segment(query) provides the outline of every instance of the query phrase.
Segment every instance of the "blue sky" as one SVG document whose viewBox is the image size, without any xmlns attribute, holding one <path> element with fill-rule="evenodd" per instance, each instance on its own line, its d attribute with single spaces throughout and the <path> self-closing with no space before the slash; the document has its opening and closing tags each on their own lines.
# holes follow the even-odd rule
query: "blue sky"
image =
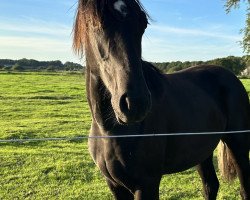
<svg viewBox="0 0 250 200">
<path fill-rule="evenodd" d="M 245 26 L 246 5 L 243 3 L 239 9 L 233 10 L 230 14 L 226 14 L 224 6 L 225 0 L 140 0 L 150 15 L 153 19 L 143 38 L 143 59 L 150 61 L 168 61 L 205 60 L 232 55 L 239 56 L 243 55 L 242 50 L 238 43 L 243 36 L 238 32 Z M 12 59 L 29 58 L 40 60 L 56 60 L 82 62 L 72 51 L 72 37 L 71 33 L 75 12 L 77 0 L 1 0 L 0 9 L 0 58 L 8 58 Z"/>
</svg>

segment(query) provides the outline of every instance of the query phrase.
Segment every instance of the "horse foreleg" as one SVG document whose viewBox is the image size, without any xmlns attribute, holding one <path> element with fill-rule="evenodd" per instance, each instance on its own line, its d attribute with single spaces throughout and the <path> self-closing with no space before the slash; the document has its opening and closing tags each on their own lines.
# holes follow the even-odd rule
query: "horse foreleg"
<svg viewBox="0 0 250 200">
<path fill-rule="evenodd" d="M 141 181 L 141 183 L 137 189 L 136 188 L 135 195 L 135 200 L 159 200 L 159 191 L 160 179 L 154 180 L 156 179 L 151 179 L 149 180 L 145 180 Z"/>
<path fill-rule="evenodd" d="M 213 164 L 213 155 L 211 155 L 211 156 L 197 166 L 197 169 L 200 176 L 202 180 L 203 186 L 204 196 L 206 200 L 216 200 L 217 193 L 219 188 L 219 183 Z"/>
<path fill-rule="evenodd" d="M 107 179 L 106 181 L 115 199 L 116 200 L 134 200 L 134 195 L 126 188 L 117 184 L 116 184 L 113 182 Z"/>
</svg>

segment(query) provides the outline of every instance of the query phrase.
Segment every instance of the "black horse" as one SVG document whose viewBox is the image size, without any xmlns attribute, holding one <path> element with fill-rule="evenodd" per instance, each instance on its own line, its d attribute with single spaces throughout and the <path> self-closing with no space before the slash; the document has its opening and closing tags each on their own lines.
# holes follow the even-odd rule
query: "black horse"
<svg viewBox="0 0 250 200">
<path fill-rule="evenodd" d="M 92 122 L 90 136 L 117 136 L 125 134 L 138 134 L 221 131 L 233 131 L 250 129 L 250 113 L 248 96 L 240 81 L 230 72 L 222 68 L 214 66 L 197 66 L 181 72 L 166 75 L 160 72 L 148 62 L 142 61 L 141 54 L 141 42 L 142 36 L 148 24 L 148 16 L 138 0 L 79 0 L 78 10 L 74 30 L 74 48 L 81 56 L 85 52 L 87 65 L 86 76 L 88 101 L 92 112 Z M 235 167 L 241 184 L 241 193 L 242 199 L 250 199 L 249 135 L 239 133 L 228 135 L 178 136 L 164 137 L 93 139 L 89 139 L 89 149 L 94 161 L 106 178 L 109 187 L 116 200 L 129 200 L 133 199 L 142 200 L 154 200 L 159 199 L 159 186 L 161 178 L 164 174 L 180 172 L 196 165 L 203 182 L 205 199 L 216 199 L 219 184 L 212 161 L 213 152 L 221 139 L 228 154 L 226 158 L 232 158 Z"/>
</svg>

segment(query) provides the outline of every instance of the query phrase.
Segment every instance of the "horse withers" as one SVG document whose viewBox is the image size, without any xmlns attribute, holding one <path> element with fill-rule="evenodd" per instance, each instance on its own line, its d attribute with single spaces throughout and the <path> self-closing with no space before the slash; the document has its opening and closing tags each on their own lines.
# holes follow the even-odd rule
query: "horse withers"
<svg viewBox="0 0 250 200">
<path fill-rule="evenodd" d="M 241 82 L 230 72 L 220 67 L 206 65 L 194 67 L 177 73 L 165 75 L 149 63 L 142 60 L 141 55 L 141 44 L 142 36 L 148 24 L 148 16 L 138 0 L 79 0 L 77 14 L 74 29 L 74 48 L 81 55 L 85 52 L 86 60 L 86 83 L 88 100 L 92 115 L 92 120 L 90 136 L 112 136 L 142 134 L 153 134 L 191 132 L 212 132 L 248 130 L 250 125 L 250 113 L 248 96 Z M 164 137 L 137 137 L 98 139 L 89 139 L 89 149 L 94 161 L 106 178 L 107 183 L 115 198 L 119 200 L 128 200 L 132 199 L 143 200 L 154 200 L 159 199 L 159 186 L 161 178 L 164 174 L 176 173 L 196 166 L 203 183 L 205 199 L 216 199 L 219 184 L 212 161 L 213 151 L 221 140 L 227 156 L 222 156 L 225 169 L 232 165 L 236 170 L 240 181 L 242 199 L 250 199 L 249 135 L 241 133 L 234 134 L 226 135 L 211 134 L 207 135 L 191 135 Z M 230 159 L 233 165 L 227 163 Z"/>
</svg>

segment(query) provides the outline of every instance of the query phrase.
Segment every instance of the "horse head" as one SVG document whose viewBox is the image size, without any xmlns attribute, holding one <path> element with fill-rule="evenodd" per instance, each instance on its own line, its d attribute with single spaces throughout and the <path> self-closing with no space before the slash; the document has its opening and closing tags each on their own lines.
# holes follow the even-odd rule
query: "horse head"
<svg viewBox="0 0 250 200">
<path fill-rule="evenodd" d="M 74 46 L 77 51 L 81 53 L 85 52 L 86 55 L 87 65 L 92 73 L 96 74 L 100 78 L 110 94 L 112 107 L 118 122 L 126 124 L 140 122 L 145 118 L 151 107 L 151 96 L 144 77 L 142 69 L 141 48 L 141 44 L 142 36 L 147 26 L 148 22 L 147 15 L 140 4 L 138 0 L 79 0 L 78 12 L 76 18 L 74 33 Z"/>
</svg>

